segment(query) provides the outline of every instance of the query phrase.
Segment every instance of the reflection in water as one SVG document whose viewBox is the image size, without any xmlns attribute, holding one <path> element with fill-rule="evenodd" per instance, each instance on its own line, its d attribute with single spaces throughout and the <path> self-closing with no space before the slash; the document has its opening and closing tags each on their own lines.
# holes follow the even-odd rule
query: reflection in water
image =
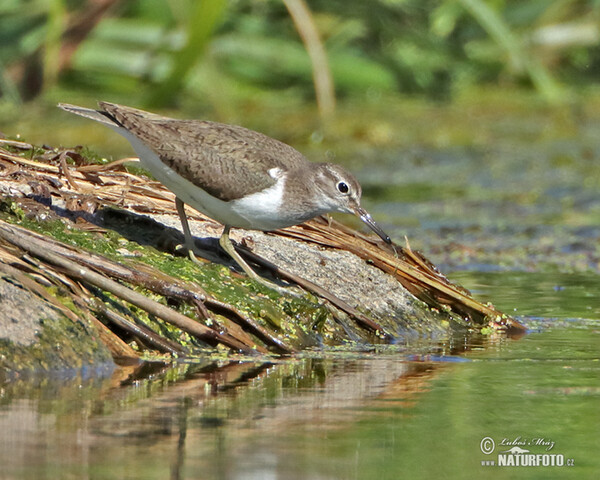
<svg viewBox="0 0 600 480">
<path fill-rule="evenodd" d="M 112 378 L 31 384 L 18 382 L 4 387 L 2 394 L 6 400 L 0 415 L 0 464 L 6 466 L 2 478 L 55 478 L 55 472 L 63 471 L 79 477 L 109 474 L 110 478 L 167 478 L 184 478 L 189 469 L 224 474 L 235 469 L 230 461 L 243 451 L 251 456 L 244 460 L 265 467 L 272 461 L 259 452 L 261 443 L 267 439 L 285 436 L 296 429 L 318 432 L 343 428 L 360 417 L 364 408 L 376 398 L 392 398 L 400 402 L 413 402 L 439 366 L 421 362 L 404 362 L 402 357 L 382 359 L 297 359 L 281 363 L 237 362 L 181 365 L 152 372 L 145 370 L 146 378 L 139 378 L 139 371 L 119 371 Z"/>
<path fill-rule="evenodd" d="M 18 381 L 3 386 L 0 391 L 0 479 L 88 478 L 192 479 L 203 478 L 252 479 L 358 478 L 483 478 L 480 439 L 539 435 L 556 442 L 556 450 L 581 462 L 574 478 L 591 478 L 600 466 L 597 455 L 600 425 L 597 405 L 600 373 L 600 323 L 594 319 L 553 328 L 544 328 L 517 341 L 504 339 L 474 345 L 460 357 L 436 348 L 406 355 L 400 351 L 357 354 L 336 353 L 324 358 L 298 358 L 243 361 L 211 361 L 173 366 L 146 365 L 144 370 L 119 370 L 113 377 L 101 379 Z M 570 473 L 561 471 L 561 478 L 569 478 Z"/>
</svg>

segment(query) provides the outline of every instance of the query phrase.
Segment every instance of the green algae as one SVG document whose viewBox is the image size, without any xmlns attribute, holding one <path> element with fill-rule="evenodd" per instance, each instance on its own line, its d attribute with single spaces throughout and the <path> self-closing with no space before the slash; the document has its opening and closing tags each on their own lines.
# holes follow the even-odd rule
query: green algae
<svg viewBox="0 0 600 480">
<path fill-rule="evenodd" d="M 38 319 L 39 326 L 36 330 L 34 343 L 28 344 L 20 344 L 4 338 L 0 339 L 0 381 L 16 376 L 39 373 L 45 371 L 77 371 L 87 367 L 107 367 L 112 368 L 114 364 L 110 353 L 107 348 L 100 340 L 96 328 L 81 314 L 76 322 L 66 317 L 56 309 L 51 317 L 43 317 Z M 62 298 L 59 294 L 55 298 Z"/>
<path fill-rule="evenodd" d="M 182 257 L 159 251 L 151 245 L 144 245 L 128 239 L 115 230 L 106 230 L 101 233 L 81 230 L 65 219 L 38 220 L 35 216 L 26 214 L 15 200 L 5 199 L 0 202 L 0 218 L 10 223 L 14 223 L 72 246 L 100 254 L 111 260 L 126 264 L 142 263 L 181 280 L 197 284 L 217 299 L 233 306 L 242 314 L 252 318 L 260 325 L 295 348 L 303 348 L 320 344 L 324 341 L 338 341 L 342 334 L 336 321 L 326 307 L 318 302 L 314 296 L 307 294 L 301 298 L 283 296 L 245 277 L 238 276 L 225 266 L 209 263 L 199 266 Z M 155 332 L 181 345 L 189 351 L 204 349 L 206 345 L 177 328 L 135 307 L 129 306 L 132 316 Z M 136 286 L 135 290 L 192 318 L 197 318 L 195 308 L 183 302 L 170 303 L 168 299 Z M 105 301 L 116 300 L 111 294 L 105 294 Z M 226 319 L 217 317 L 217 321 L 226 323 Z M 265 346 L 257 338 L 255 344 Z"/>
<path fill-rule="evenodd" d="M 21 222 L 25 220 L 25 214 L 24 210 L 20 207 L 19 203 L 13 199 L 9 197 L 5 197 L 0 199 L 0 214 L 4 214 L 8 218 L 13 217 L 17 221 Z"/>
</svg>

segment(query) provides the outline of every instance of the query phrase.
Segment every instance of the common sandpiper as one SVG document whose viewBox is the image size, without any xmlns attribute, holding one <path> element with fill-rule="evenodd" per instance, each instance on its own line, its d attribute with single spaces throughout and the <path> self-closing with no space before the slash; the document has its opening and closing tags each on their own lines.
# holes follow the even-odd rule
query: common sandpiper
<svg viewBox="0 0 600 480">
<path fill-rule="evenodd" d="M 354 213 L 387 243 L 391 244 L 391 239 L 375 222 L 370 215 L 360 204 L 361 188 L 355 177 L 340 166 L 332 163 L 312 163 L 292 147 L 265 135 L 242 127 L 207 121 L 173 119 L 126 106 L 100 101 L 98 110 L 66 104 L 58 104 L 64 110 L 105 124 L 127 139 L 131 144 L 142 164 L 155 178 L 176 195 L 176 206 L 181 222 L 190 259 L 196 261 L 194 254 L 195 246 L 185 212 L 185 203 L 225 226 L 219 241 L 221 246 L 251 278 L 271 288 L 280 288 L 256 274 L 235 249 L 229 237 L 230 228 L 238 228 L 268 231 L 296 225 L 328 212 Z"/>
</svg>

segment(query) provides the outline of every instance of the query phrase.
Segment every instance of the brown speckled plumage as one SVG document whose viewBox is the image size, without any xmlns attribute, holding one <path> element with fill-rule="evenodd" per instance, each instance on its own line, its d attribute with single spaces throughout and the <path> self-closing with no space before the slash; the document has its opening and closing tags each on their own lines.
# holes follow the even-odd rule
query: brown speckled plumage
<svg viewBox="0 0 600 480">
<path fill-rule="evenodd" d="M 272 168 L 280 168 L 285 171 L 292 170 L 310 163 L 300 152 L 285 144 L 260 133 L 241 127 L 207 121 L 191 120 L 178 120 L 147 113 L 136 109 L 99 101 L 100 108 L 128 130 L 139 138 L 158 154 L 162 161 L 181 175 L 210 194 L 224 201 L 230 201 L 272 186 L 276 180 L 265 173 Z"/>
</svg>

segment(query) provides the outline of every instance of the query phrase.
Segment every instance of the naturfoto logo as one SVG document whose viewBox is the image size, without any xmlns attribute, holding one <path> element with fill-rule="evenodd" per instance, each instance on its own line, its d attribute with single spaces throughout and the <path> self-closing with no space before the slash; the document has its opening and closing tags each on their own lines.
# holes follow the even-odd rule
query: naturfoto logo
<svg viewBox="0 0 600 480">
<path fill-rule="evenodd" d="M 482 466 L 512 467 L 553 467 L 574 466 L 574 459 L 566 457 L 560 453 L 547 453 L 555 447 L 555 442 L 549 439 L 538 437 L 530 439 L 520 436 L 511 439 L 507 438 L 502 438 L 498 443 L 498 450 L 495 459 L 488 459 L 480 461 Z M 490 437 L 484 437 L 480 443 L 480 450 L 486 455 L 492 455 L 496 450 L 496 441 Z M 536 452 L 536 450 L 542 450 L 542 453 Z"/>
</svg>

